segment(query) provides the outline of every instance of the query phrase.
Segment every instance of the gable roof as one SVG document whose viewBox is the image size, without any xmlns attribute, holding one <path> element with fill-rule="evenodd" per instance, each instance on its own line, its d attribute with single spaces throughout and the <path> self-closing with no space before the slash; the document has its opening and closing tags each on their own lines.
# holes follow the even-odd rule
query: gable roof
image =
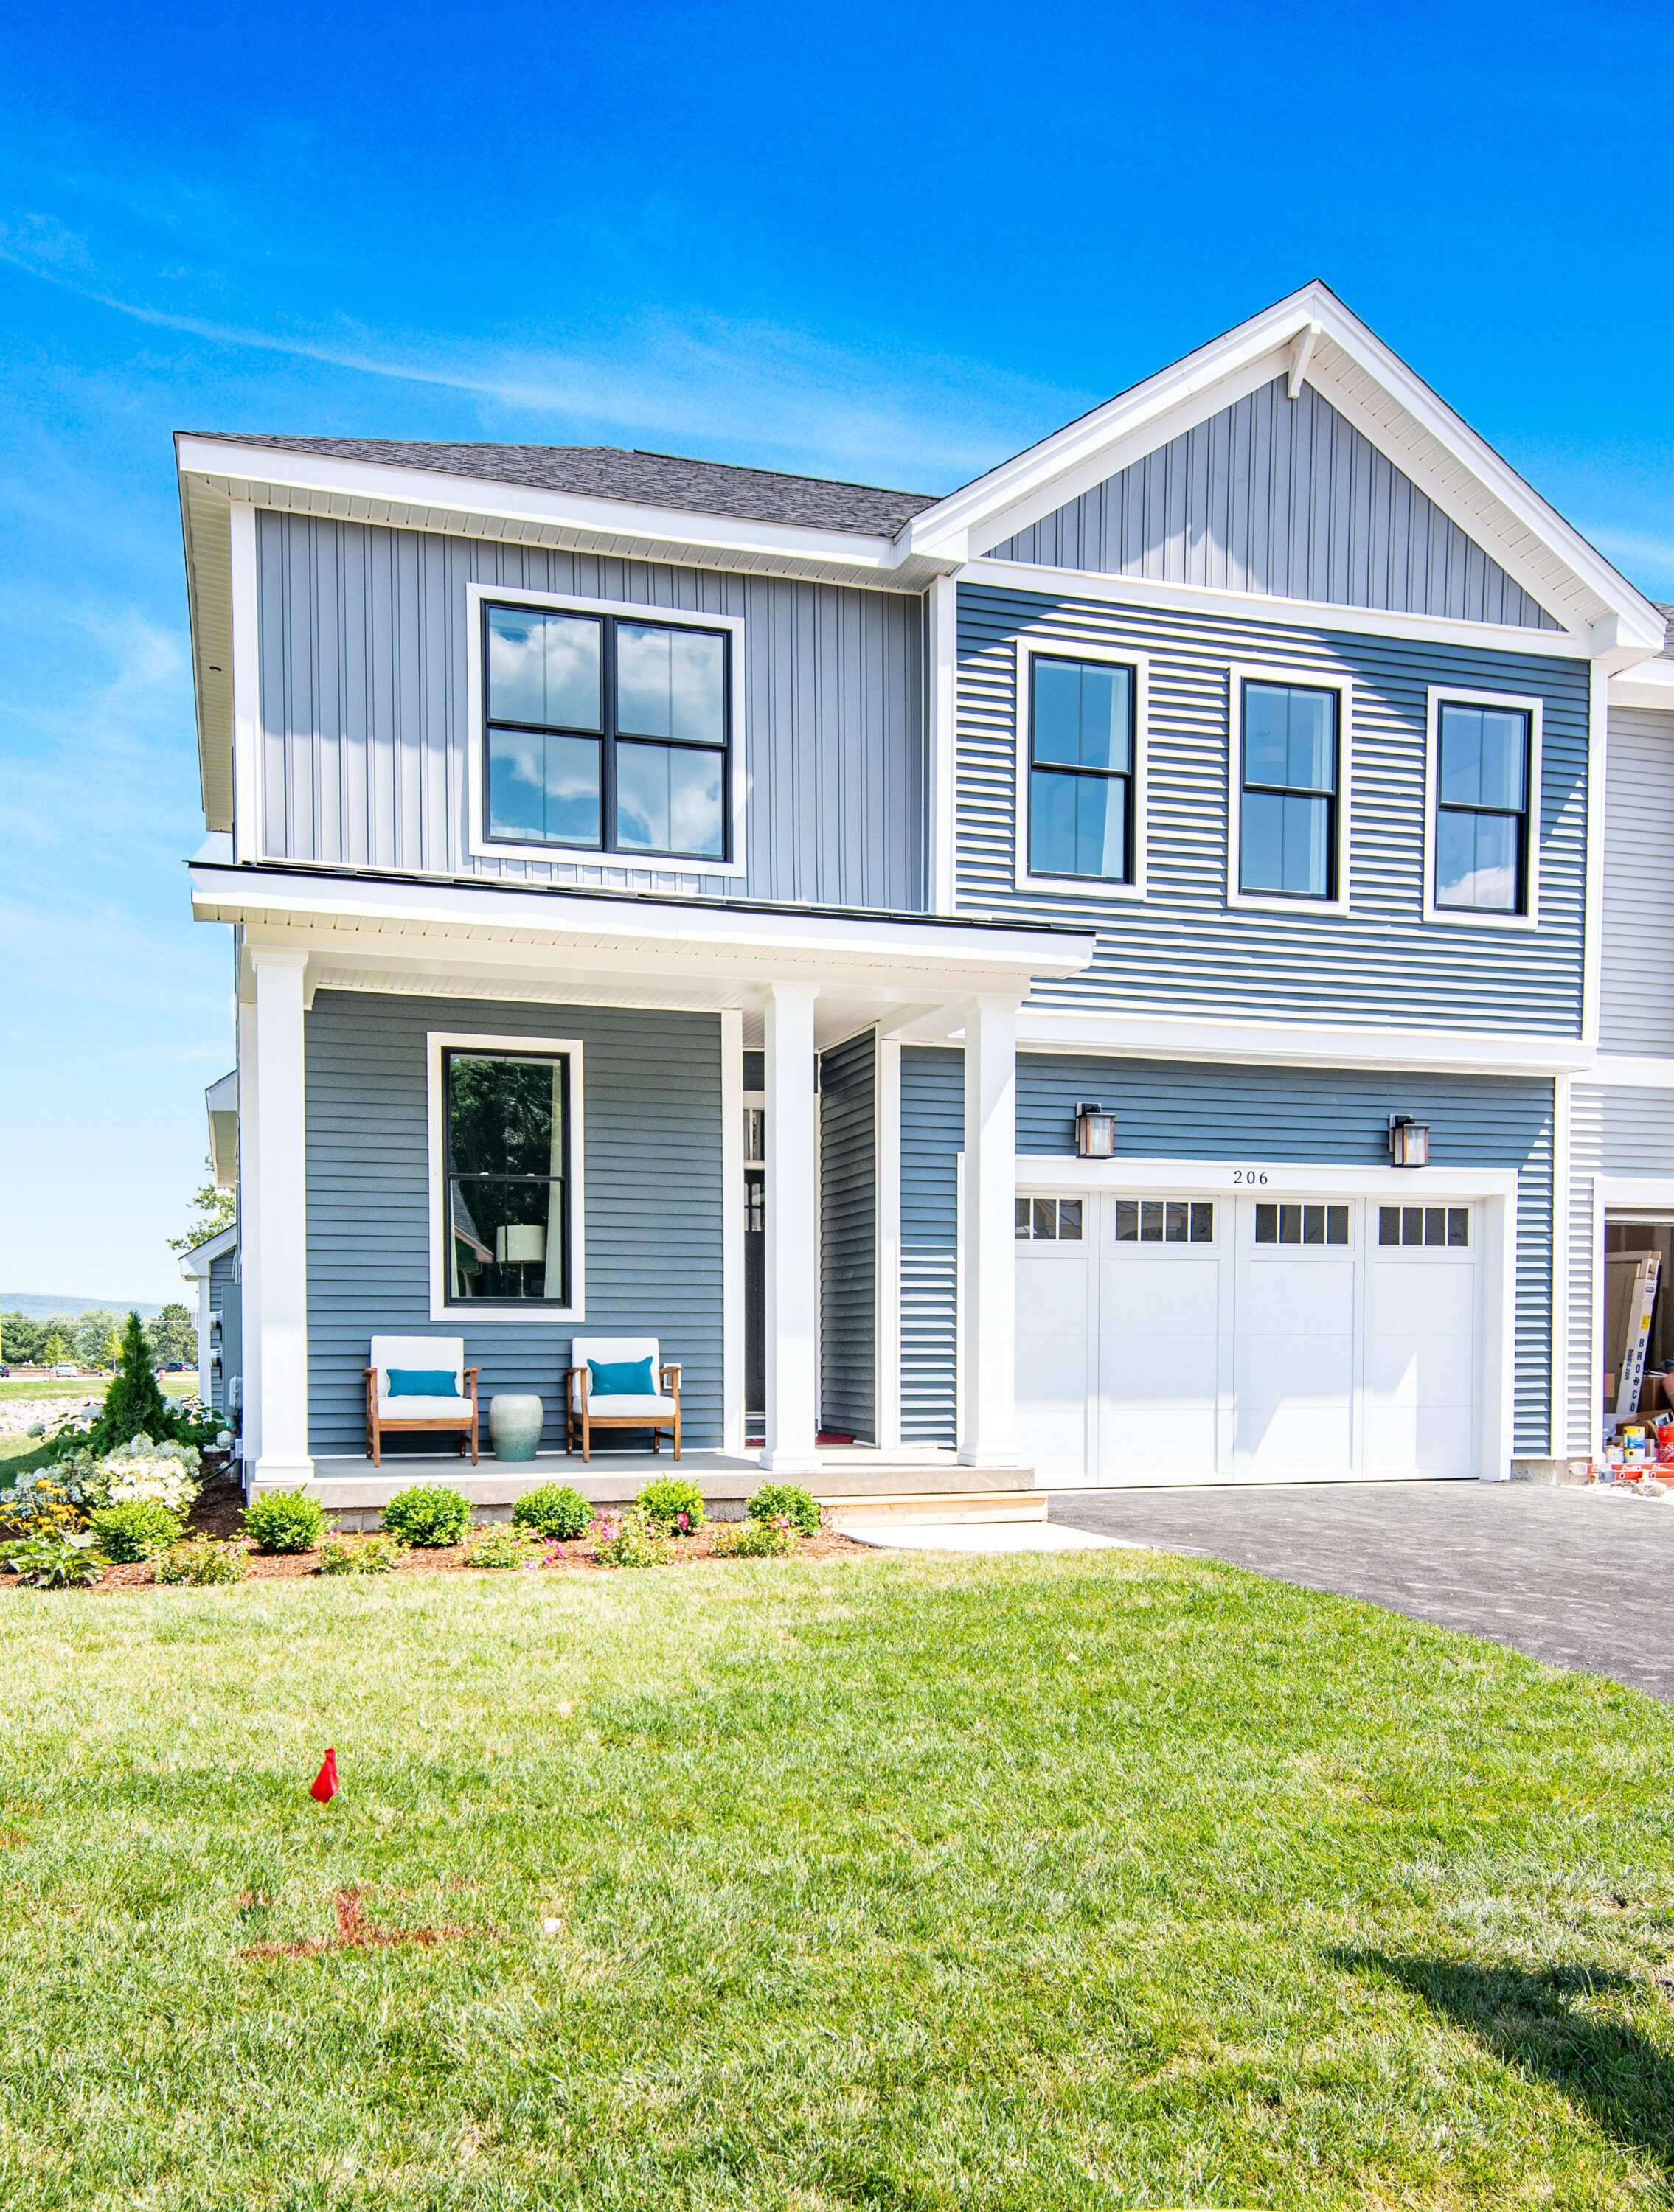
<svg viewBox="0 0 1674 2212">
<path fill-rule="evenodd" d="M 1206 419 L 1282 375 L 1292 398 L 1308 384 L 1567 630 L 1586 640 L 1589 650 L 1634 660 L 1662 649 L 1667 629 L 1656 608 L 1323 284 L 1316 281 L 1105 403 L 912 518 L 900 536 L 923 560 L 963 564 L 1019 533 Z"/>
<path fill-rule="evenodd" d="M 191 434 L 203 441 L 366 462 L 502 484 L 516 484 L 687 512 L 892 538 L 912 516 L 935 504 L 937 496 L 706 461 L 636 449 L 417 441 L 212 432 Z"/>
</svg>

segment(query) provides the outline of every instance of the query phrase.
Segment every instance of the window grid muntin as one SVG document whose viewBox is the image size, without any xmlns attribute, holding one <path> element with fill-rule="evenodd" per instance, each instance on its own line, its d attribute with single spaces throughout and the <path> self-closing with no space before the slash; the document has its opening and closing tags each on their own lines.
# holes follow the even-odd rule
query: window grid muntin
<svg viewBox="0 0 1674 2212">
<path fill-rule="evenodd" d="M 1351 1243 L 1348 1204 L 1324 1201 L 1285 1201 L 1259 1202 L 1256 1208 L 1255 1243 L 1265 1246 L 1287 1246 L 1305 1249 L 1347 1248 Z"/>
<path fill-rule="evenodd" d="M 1031 653 L 1028 657 L 1028 739 L 1026 772 L 1029 790 L 1027 874 L 1058 881 L 1112 884 L 1130 887 L 1137 882 L 1137 785 L 1139 670 L 1135 664 L 1082 659 L 1072 653 Z M 1118 670 L 1127 676 L 1127 769 L 1111 769 L 1036 760 L 1037 671 L 1044 665 L 1099 670 L 1101 673 Z M 1123 827 L 1123 872 L 1121 875 L 1088 874 L 1050 867 L 1036 861 L 1034 781 L 1037 775 L 1080 778 L 1121 785 Z"/>
<path fill-rule="evenodd" d="M 1437 910 L 1451 914 L 1526 916 L 1530 910 L 1531 803 L 1534 765 L 1533 716 L 1530 708 L 1483 700 L 1443 698 L 1438 702 L 1435 720 L 1434 789 L 1436 821 L 1431 867 L 1431 901 Z M 1443 799 L 1448 715 L 1453 714 L 1501 714 L 1522 722 L 1522 805 L 1516 808 Z M 1514 902 L 1509 906 L 1488 906 L 1443 896 L 1440 882 L 1443 822 L 1452 816 L 1513 823 L 1517 854 Z"/>
<path fill-rule="evenodd" d="M 1383 1206 L 1379 1207 L 1379 1243 L 1382 1248 L 1466 1249 L 1470 1243 L 1470 1207 L 1462 1206 Z"/>
<path fill-rule="evenodd" d="M 1238 889 L 1239 896 L 1259 899 L 1274 898 L 1300 902 L 1335 903 L 1339 897 L 1341 807 L 1342 803 L 1342 696 L 1334 686 L 1287 682 L 1276 678 L 1249 676 L 1240 678 L 1238 766 L 1239 848 Z M 1301 692 L 1327 700 L 1331 726 L 1331 781 L 1329 788 L 1251 781 L 1247 775 L 1249 701 L 1251 690 Z M 1325 887 L 1321 891 L 1293 891 L 1247 883 L 1247 841 L 1245 834 L 1245 798 L 1251 795 L 1325 802 Z"/>
<path fill-rule="evenodd" d="M 486 841 L 491 844 L 540 844 L 556 852 L 624 854 L 629 860 L 689 859 L 697 869 L 706 863 L 729 865 L 733 859 L 734 640 L 732 631 L 694 621 L 670 621 L 654 606 L 641 613 L 594 611 L 586 608 L 548 606 L 497 597 L 482 600 L 480 610 L 480 696 L 484 735 L 479 766 Z M 491 614 L 502 609 L 514 613 L 592 622 L 600 628 L 600 723 L 597 727 L 502 720 L 493 716 L 490 663 Z M 718 741 L 650 736 L 618 728 L 616 630 L 622 626 L 683 632 L 721 641 L 723 734 Z M 496 732 L 589 739 L 600 746 L 600 832 L 596 842 L 534 836 L 532 832 L 495 835 L 490 734 Z M 721 757 L 721 852 L 712 854 L 622 845 L 618 838 L 617 750 L 618 744 L 660 746 Z"/>
<path fill-rule="evenodd" d="M 1082 1200 L 1065 1198 L 1034 1198 L 1018 1196 L 1014 1206 L 1014 1232 L 1017 1241 L 1049 1242 L 1082 1242 L 1084 1236 L 1084 1207 Z"/>
<path fill-rule="evenodd" d="M 1213 1243 L 1214 1233 L 1214 1200 L 1164 1198 L 1117 1199 L 1115 1212 L 1115 1241 L 1123 1243 Z"/>
<path fill-rule="evenodd" d="M 443 1235 L 442 1304 L 449 1310 L 468 1313 L 514 1306 L 517 1310 L 567 1309 L 571 1298 L 574 1264 L 573 1191 L 573 1089 L 569 1053 L 526 1052 L 462 1045 L 443 1048 L 441 1058 L 441 1121 Z M 557 1296 L 464 1297 L 455 1293 L 455 1191 L 460 1183 L 502 1183 L 544 1189 L 549 1194 L 557 1186 L 561 1247 L 560 1283 Z M 485 1171 L 458 1167 L 454 1155 L 453 1079 L 455 1065 L 462 1061 L 489 1061 L 508 1065 L 537 1066 L 558 1079 L 557 1111 L 562 1117 L 562 1166 L 557 1173 L 539 1174 Z"/>
</svg>

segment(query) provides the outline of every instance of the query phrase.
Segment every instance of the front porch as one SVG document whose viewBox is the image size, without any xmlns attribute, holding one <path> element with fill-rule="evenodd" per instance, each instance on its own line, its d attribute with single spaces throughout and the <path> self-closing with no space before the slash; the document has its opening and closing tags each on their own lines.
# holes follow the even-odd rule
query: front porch
<svg viewBox="0 0 1674 2212">
<path fill-rule="evenodd" d="M 418 1484 L 442 1484 L 469 1498 L 480 1521 L 507 1520 L 519 1498 L 547 1484 L 569 1485 L 596 1505 L 626 1505 L 648 1480 L 679 1475 L 699 1484 L 712 1519 L 741 1520 L 748 1497 L 774 1476 L 764 1471 L 759 1454 L 687 1449 L 677 1466 L 668 1451 L 595 1450 L 590 1463 L 561 1451 L 542 1452 L 533 1462 L 500 1462 L 486 1457 L 474 1466 L 456 1454 L 387 1453 L 376 1471 L 363 1456 L 316 1456 L 310 1492 L 346 1530 L 359 1531 L 377 1527 L 383 1505 L 400 1490 Z M 1032 1468 L 1022 1462 L 978 1468 L 963 1465 L 953 1451 L 925 1449 L 890 1452 L 861 1445 L 817 1449 L 815 1467 L 795 1478 L 821 1502 L 835 1527 L 850 1517 L 919 1516 L 943 1521 L 1044 1520 L 1047 1496 L 1035 1488 Z"/>
</svg>

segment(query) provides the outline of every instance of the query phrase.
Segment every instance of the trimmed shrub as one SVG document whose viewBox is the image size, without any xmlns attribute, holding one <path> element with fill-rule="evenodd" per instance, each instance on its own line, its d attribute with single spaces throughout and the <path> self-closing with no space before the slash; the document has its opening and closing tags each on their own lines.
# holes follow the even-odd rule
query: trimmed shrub
<svg viewBox="0 0 1674 2212">
<path fill-rule="evenodd" d="M 259 1552 L 271 1554 L 294 1554 L 316 1549 L 326 1532 L 326 1516 L 318 1500 L 301 1493 L 277 1492 L 258 1497 L 244 1512 L 244 1530 Z"/>
<path fill-rule="evenodd" d="M 594 1558 L 603 1565 L 626 1568 L 651 1567 L 670 1562 L 673 1547 L 668 1535 L 634 1510 L 620 1516 L 603 1516 L 594 1523 Z"/>
<path fill-rule="evenodd" d="M 417 1486 L 397 1493 L 382 1510 L 383 1528 L 405 1545 L 421 1547 L 440 1547 L 461 1544 L 473 1525 L 472 1504 L 458 1492 L 441 1486 Z"/>
<path fill-rule="evenodd" d="M 207 1587 L 234 1583 L 245 1578 L 249 1570 L 246 1549 L 240 1540 L 217 1541 L 208 1539 L 193 1539 L 175 1545 L 153 1564 L 153 1577 L 157 1583 Z"/>
<path fill-rule="evenodd" d="M 799 1486 L 771 1483 L 762 1486 L 750 1498 L 746 1510 L 750 1519 L 765 1522 L 782 1516 L 800 1536 L 813 1536 L 820 1531 L 821 1508 L 806 1488 Z"/>
<path fill-rule="evenodd" d="M 90 1532 L 48 1528 L 3 1547 L 6 1565 L 24 1583 L 40 1589 L 58 1589 L 98 1583 L 107 1563 L 98 1548 L 98 1539 Z"/>
<path fill-rule="evenodd" d="M 516 1527 L 532 1530 L 545 1537 L 561 1541 L 571 1540 L 586 1534 L 594 1517 L 594 1505 L 572 1486 L 546 1484 L 526 1494 L 514 1504 L 512 1520 Z"/>
<path fill-rule="evenodd" d="M 706 1519 L 701 1487 L 685 1478 L 671 1478 L 652 1480 L 642 1487 L 636 1500 L 636 1509 L 648 1523 L 670 1535 L 679 1537 L 695 1535 Z"/>
<path fill-rule="evenodd" d="M 115 1564 L 132 1564 L 152 1559 L 178 1545 L 185 1533 L 181 1516 L 156 1500 L 139 1500 L 99 1509 L 89 1518 L 106 1558 Z"/>
<path fill-rule="evenodd" d="M 360 1536 L 333 1536 L 325 1540 L 317 1572 L 325 1576 L 375 1574 L 391 1571 L 405 1548 L 394 1536 L 383 1533 Z"/>
<path fill-rule="evenodd" d="M 801 1536 L 787 1516 L 780 1515 L 769 1518 L 747 1517 L 740 1522 L 718 1525 L 715 1534 L 715 1551 L 719 1556 L 735 1558 L 782 1557 L 794 1554 L 800 1548 Z"/>
<path fill-rule="evenodd" d="M 542 1538 L 536 1533 L 503 1523 L 490 1527 L 468 1547 L 465 1563 L 474 1569 L 514 1570 L 539 1565 L 545 1549 Z"/>
</svg>

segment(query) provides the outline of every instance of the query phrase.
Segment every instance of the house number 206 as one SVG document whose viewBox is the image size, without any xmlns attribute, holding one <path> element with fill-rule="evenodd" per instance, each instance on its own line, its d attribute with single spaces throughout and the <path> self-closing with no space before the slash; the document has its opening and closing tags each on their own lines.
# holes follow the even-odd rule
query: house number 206
<svg viewBox="0 0 1674 2212">
<path fill-rule="evenodd" d="M 1256 1185 L 1265 1186 L 1269 1180 L 1267 1171 L 1251 1169 L 1234 1170 L 1232 1179 L 1235 1185 Z"/>
</svg>

